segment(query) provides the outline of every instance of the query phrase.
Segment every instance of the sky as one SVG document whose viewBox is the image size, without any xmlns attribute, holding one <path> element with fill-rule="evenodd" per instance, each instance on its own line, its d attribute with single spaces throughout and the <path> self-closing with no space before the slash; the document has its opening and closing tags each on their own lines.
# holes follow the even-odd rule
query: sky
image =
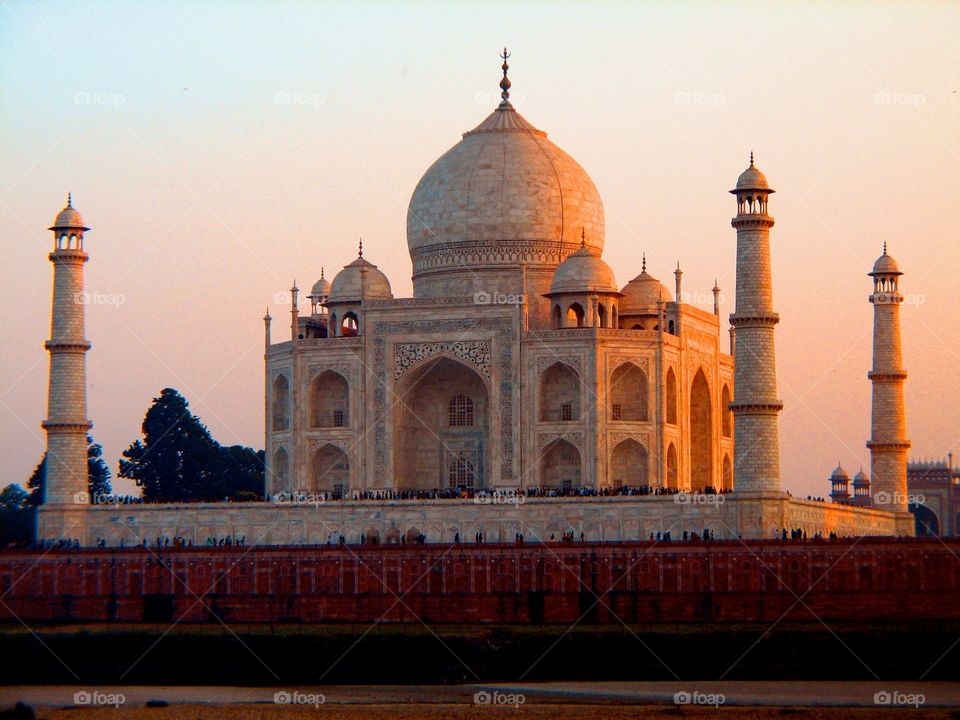
<svg viewBox="0 0 960 720">
<path fill-rule="evenodd" d="M 49 226 L 70 191 L 88 226 L 86 284 L 92 300 L 87 309 L 89 415 L 114 473 L 121 451 L 137 438 L 145 411 L 164 386 L 178 388 L 219 442 L 263 447 L 263 320 L 269 306 L 279 336 L 289 316 L 285 293 L 295 278 L 302 289 L 353 260 L 360 235 L 366 256 L 389 275 L 396 297 L 412 294 L 404 223 L 410 194 L 426 168 L 496 106 L 501 48 L 509 45 L 513 105 L 588 171 L 605 201 L 605 257 L 622 285 L 638 273 L 645 252 L 650 272 L 672 288 L 672 269 L 681 262 L 685 291 L 709 310 L 715 277 L 723 290 L 721 317 L 734 311 L 735 199 L 728 193 L 752 152 L 774 189 L 772 244 L 780 394 L 783 485 L 796 495 L 826 495 L 832 467 L 869 468 L 871 322 L 869 270 L 885 242 L 900 265 L 910 457 L 939 457 L 960 449 L 960 78 L 960 3 L 626 2 L 299 3 L 146 1 L 137 3 L 7 2 L 0 5 L 0 274 L 0 485 L 25 482 L 43 453 L 51 283 Z"/>
</svg>

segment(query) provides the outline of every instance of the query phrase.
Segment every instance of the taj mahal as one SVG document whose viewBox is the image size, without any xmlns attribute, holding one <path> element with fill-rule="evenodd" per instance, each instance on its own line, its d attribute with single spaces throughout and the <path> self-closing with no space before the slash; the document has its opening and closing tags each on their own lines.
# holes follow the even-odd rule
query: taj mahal
<svg viewBox="0 0 960 720">
<path fill-rule="evenodd" d="M 397 542 L 414 537 L 447 544 L 457 538 L 510 542 L 519 534 L 544 541 L 570 534 L 593 541 L 643 540 L 670 532 L 708 529 L 714 537 L 770 538 L 791 527 L 825 535 L 913 535 L 914 520 L 907 510 L 907 449 L 899 321 L 901 271 L 886 249 L 872 267 L 869 300 L 874 308 L 874 344 L 870 487 L 880 502 L 833 503 L 795 498 L 785 491 L 780 462 L 775 334 L 778 323 L 771 270 L 772 188 L 752 157 L 730 191 L 736 249 L 735 309 L 727 327 L 719 315 L 719 288 L 715 286 L 713 313 L 685 302 L 679 264 L 670 289 L 648 272 L 645 259 L 623 286 L 603 259 L 605 220 L 602 199 L 586 171 L 511 105 L 507 53 L 503 53 L 500 105 L 428 168 L 413 191 L 406 218 L 414 297 L 394 298 L 389 278 L 363 250 L 329 280 L 320 270 L 301 310 L 300 289 L 291 288 L 290 321 L 279 330 L 268 312 L 264 319 L 264 408 L 267 499 L 258 503 L 92 505 L 86 497 L 86 414 L 84 306 L 72 300 L 83 288 L 87 226 L 70 201 L 52 225 L 54 280 L 47 432 L 49 457 L 45 501 L 38 515 L 38 538 L 137 544 L 142 538 L 245 536 L 249 544 L 319 544 L 341 535 L 346 542 Z"/>
</svg>

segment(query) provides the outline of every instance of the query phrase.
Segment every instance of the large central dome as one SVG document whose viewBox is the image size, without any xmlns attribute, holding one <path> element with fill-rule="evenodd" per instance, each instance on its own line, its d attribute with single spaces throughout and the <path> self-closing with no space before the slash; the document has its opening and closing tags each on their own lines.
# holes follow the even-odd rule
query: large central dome
<svg viewBox="0 0 960 720">
<path fill-rule="evenodd" d="M 493 113 L 430 166 L 414 190 L 407 213 L 407 239 L 413 265 L 414 292 L 417 297 L 461 296 L 485 292 L 520 292 L 521 268 L 526 265 L 528 294 L 549 289 L 549 280 L 558 263 L 581 247 L 581 232 L 589 246 L 601 251 L 604 237 L 604 217 L 601 199 L 590 177 L 578 163 L 520 115 L 509 102 L 505 88 L 503 101 Z"/>
</svg>

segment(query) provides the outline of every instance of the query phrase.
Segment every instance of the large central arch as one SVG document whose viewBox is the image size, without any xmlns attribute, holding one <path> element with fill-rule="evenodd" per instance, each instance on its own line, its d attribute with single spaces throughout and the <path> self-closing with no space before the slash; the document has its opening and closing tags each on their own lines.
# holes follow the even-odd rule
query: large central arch
<svg viewBox="0 0 960 720">
<path fill-rule="evenodd" d="M 441 488 L 465 488 L 474 489 L 486 487 L 489 476 L 489 441 L 490 413 L 489 390 L 484 380 L 476 370 L 456 359 L 442 354 L 408 371 L 397 386 L 394 413 L 394 480 L 396 489 L 429 490 Z"/>
<path fill-rule="evenodd" d="M 700 490 L 708 486 L 713 486 L 714 469 L 713 464 L 713 428 L 712 407 L 709 387 L 702 369 L 696 373 L 690 388 L 690 467 L 691 490 Z"/>
</svg>

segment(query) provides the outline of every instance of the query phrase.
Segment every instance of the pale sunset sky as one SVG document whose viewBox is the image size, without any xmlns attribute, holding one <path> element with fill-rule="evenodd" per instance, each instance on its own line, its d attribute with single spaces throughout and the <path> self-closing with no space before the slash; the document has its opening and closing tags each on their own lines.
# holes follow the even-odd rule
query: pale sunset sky
<svg viewBox="0 0 960 720">
<path fill-rule="evenodd" d="M 89 414 L 114 474 L 121 451 L 138 437 L 144 412 L 163 387 L 178 388 L 221 443 L 263 447 L 263 313 L 270 306 L 276 341 L 288 338 L 289 311 L 283 296 L 294 279 L 307 291 L 325 267 L 327 279 L 355 257 L 359 235 L 367 257 L 389 275 L 396 297 L 411 295 L 411 268 L 405 240 L 406 205 L 418 180 L 431 163 L 492 111 L 498 102 L 501 47 L 509 46 L 514 106 L 584 167 L 599 188 L 606 210 L 605 257 L 622 285 L 639 273 L 642 252 L 652 273 L 671 288 L 678 259 L 691 300 L 709 309 L 714 278 L 723 290 L 724 348 L 735 279 L 734 185 L 751 152 L 777 192 L 770 201 L 779 372 L 783 485 L 796 495 L 827 495 L 829 471 L 840 461 L 851 473 L 869 465 L 871 322 L 869 270 L 885 242 L 904 271 L 902 319 L 910 457 L 944 456 L 960 447 L 960 4 L 953 2 L 353 3 L 352 2 L 6 2 L 0 5 L 0 223 L 3 289 L 0 394 L 0 485 L 25 482 L 43 453 L 52 267 L 50 226 L 70 190 L 88 225 L 86 283 L 94 302 L 87 307 Z"/>
</svg>

